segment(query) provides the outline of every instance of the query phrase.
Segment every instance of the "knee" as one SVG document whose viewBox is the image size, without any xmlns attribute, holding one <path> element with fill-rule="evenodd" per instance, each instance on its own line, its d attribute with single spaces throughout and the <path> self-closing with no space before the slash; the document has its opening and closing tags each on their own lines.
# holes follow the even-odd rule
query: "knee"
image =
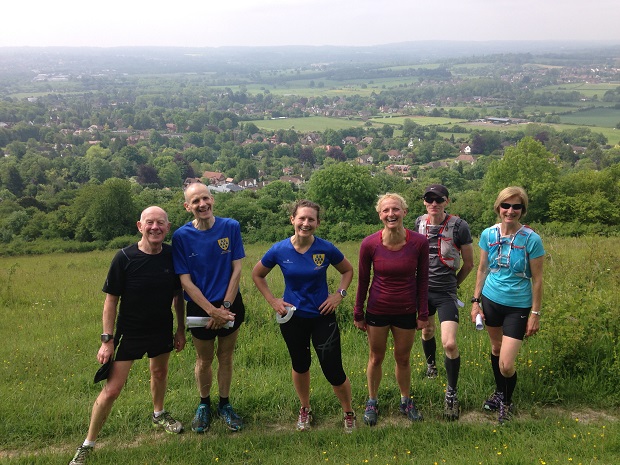
<svg viewBox="0 0 620 465">
<path fill-rule="evenodd" d="M 384 360 L 385 354 L 383 354 L 375 353 L 371 352 L 369 358 L 369 365 L 373 367 L 381 367 L 382 364 Z"/>
<path fill-rule="evenodd" d="M 153 369 L 151 371 L 151 378 L 155 381 L 161 381 L 166 380 L 168 375 L 168 371 L 167 367 L 161 367 L 163 368 L 159 368 Z"/>
<path fill-rule="evenodd" d="M 395 362 L 396 364 L 399 368 L 408 367 L 410 362 L 410 355 L 409 353 L 405 353 L 399 354 L 395 353 L 394 356 Z"/>
<path fill-rule="evenodd" d="M 430 325 L 425 328 L 422 329 L 422 338 L 423 340 L 427 340 L 432 339 L 435 335 L 435 327 L 431 327 Z"/>
<path fill-rule="evenodd" d="M 114 385 L 107 384 L 102 390 L 100 394 L 99 399 L 100 403 L 110 403 L 115 401 L 119 396 L 122 390 L 123 386 L 118 384 L 118 386 Z"/>
<path fill-rule="evenodd" d="M 509 363 L 510 362 L 500 362 L 500 371 L 503 377 L 509 378 L 511 377 L 515 374 L 516 368 L 515 370 L 515 365 L 513 362 Z"/>
<path fill-rule="evenodd" d="M 456 340 L 448 340 L 450 341 L 446 341 L 443 345 L 444 352 L 447 354 L 453 354 L 457 352 L 458 350 Z"/>
</svg>

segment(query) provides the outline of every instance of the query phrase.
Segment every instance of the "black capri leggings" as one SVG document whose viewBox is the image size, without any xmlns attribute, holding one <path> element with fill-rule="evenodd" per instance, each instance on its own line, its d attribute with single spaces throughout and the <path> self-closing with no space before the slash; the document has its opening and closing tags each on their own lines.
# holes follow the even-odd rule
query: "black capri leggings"
<svg viewBox="0 0 620 465">
<path fill-rule="evenodd" d="M 302 318 L 295 315 L 286 323 L 279 325 L 291 358 L 293 370 L 298 373 L 306 373 L 310 368 L 311 362 L 310 339 L 317 355 L 324 376 L 332 386 L 340 386 L 347 380 L 342 364 L 340 337 L 339 328 L 334 313 L 316 318 Z"/>
</svg>

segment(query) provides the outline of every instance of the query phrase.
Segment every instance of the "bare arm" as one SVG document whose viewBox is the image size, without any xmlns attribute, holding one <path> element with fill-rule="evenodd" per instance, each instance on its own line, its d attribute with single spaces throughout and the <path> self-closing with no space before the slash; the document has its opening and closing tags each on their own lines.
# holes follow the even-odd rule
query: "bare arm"
<svg viewBox="0 0 620 465">
<path fill-rule="evenodd" d="M 283 315 L 287 313 L 285 306 L 292 305 L 279 298 L 275 297 L 269 287 L 267 282 L 266 277 L 272 269 L 264 266 L 260 260 L 259 260 L 254 267 L 252 271 L 252 278 L 257 288 L 269 304 L 278 314 Z"/>
<path fill-rule="evenodd" d="M 544 255 L 530 260 L 530 267 L 532 275 L 531 281 L 532 283 L 532 312 L 540 312 L 542 303 L 543 283 L 543 263 Z M 539 330 L 540 324 L 540 316 L 534 313 L 530 313 L 526 330 L 526 337 L 534 334 Z"/>
<path fill-rule="evenodd" d="M 345 257 L 341 262 L 333 266 L 341 273 L 341 278 L 338 289 L 347 289 L 351 282 L 353 277 L 353 268 L 350 262 Z M 320 305 L 319 310 L 321 314 L 325 315 L 334 312 L 339 304 L 342 302 L 343 298 L 341 294 L 337 292 L 333 294 L 329 294 L 325 301 Z"/>
<path fill-rule="evenodd" d="M 474 297 L 480 298 L 482 290 L 488 271 L 488 252 L 484 250 L 481 250 L 479 264 L 476 275 L 476 282 L 474 292 Z M 481 307 L 479 303 L 475 302 L 472 305 L 471 317 L 471 321 L 475 322 L 476 317 L 479 313 L 481 315 L 484 320 L 484 315 Z"/>
<path fill-rule="evenodd" d="M 183 295 L 182 290 L 180 290 L 173 296 L 173 304 L 175 312 L 177 323 L 177 329 L 175 334 L 174 339 L 175 348 L 177 352 L 182 350 L 185 346 L 186 342 L 185 329 L 185 303 Z"/>
<path fill-rule="evenodd" d="M 103 309 L 102 322 L 103 333 L 112 334 L 114 333 L 114 328 L 119 300 L 119 296 L 106 293 Z M 98 362 L 104 364 L 113 356 L 114 350 L 114 341 L 110 339 L 110 341 L 102 343 L 97 355 Z"/>
<path fill-rule="evenodd" d="M 212 319 L 207 327 L 210 328 L 222 327 L 227 321 L 234 321 L 234 314 L 222 307 L 218 308 L 214 307 L 206 298 L 201 291 L 193 282 L 190 274 L 181 274 L 180 278 L 182 286 L 193 302 L 201 308 L 208 315 L 212 317 Z"/>
<path fill-rule="evenodd" d="M 461 247 L 461 254 L 463 262 L 461 267 L 457 273 L 457 285 L 460 285 L 467 277 L 474 268 L 474 257 L 473 244 L 469 243 L 471 244 L 466 244 Z"/>
</svg>

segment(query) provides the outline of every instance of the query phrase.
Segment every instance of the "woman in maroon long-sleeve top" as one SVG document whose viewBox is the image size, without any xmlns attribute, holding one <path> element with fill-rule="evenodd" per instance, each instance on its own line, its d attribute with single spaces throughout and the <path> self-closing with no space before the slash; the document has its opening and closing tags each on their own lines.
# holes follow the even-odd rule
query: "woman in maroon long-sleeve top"
<svg viewBox="0 0 620 465">
<path fill-rule="evenodd" d="M 363 419 L 370 426 L 377 424 L 378 410 L 377 394 L 382 374 L 382 365 L 385 355 L 388 336 L 391 330 L 394 342 L 395 372 L 401 395 L 399 411 L 412 421 L 419 421 L 423 419 L 410 396 L 411 378 L 410 355 L 416 329 L 423 329 L 428 323 L 427 299 L 428 293 L 429 246 L 426 237 L 404 227 L 403 220 L 407 213 L 406 200 L 398 194 L 388 193 L 379 198 L 376 209 L 384 226 L 382 230 L 365 238 L 361 244 L 359 262 L 358 285 L 354 314 L 355 327 L 368 333 L 369 355 L 367 374 L 369 395 Z M 366 314 L 363 306 L 366 301 Z M 371 269 L 373 277 L 370 283 Z"/>
</svg>

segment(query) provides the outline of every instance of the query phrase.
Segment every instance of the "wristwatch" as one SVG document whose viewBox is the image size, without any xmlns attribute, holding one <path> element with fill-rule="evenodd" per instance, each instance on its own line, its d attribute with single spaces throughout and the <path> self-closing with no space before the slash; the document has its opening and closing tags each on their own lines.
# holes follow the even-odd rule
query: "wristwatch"
<svg viewBox="0 0 620 465">
<path fill-rule="evenodd" d="M 343 298 L 347 296 L 347 291 L 344 289 L 340 289 L 337 291 Z"/>
<path fill-rule="evenodd" d="M 226 309 L 230 309 L 232 304 L 231 303 L 230 301 L 223 301 L 223 307 Z"/>
<path fill-rule="evenodd" d="M 471 299 L 471 303 L 480 303 L 481 301 L 481 299 L 476 297 L 472 297 Z"/>
<path fill-rule="evenodd" d="M 103 333 L 100 337 L 102 343 L 104 343 L 108 342 L 114 338 L 114 336 L 113 334 Z"/>
</svg>

